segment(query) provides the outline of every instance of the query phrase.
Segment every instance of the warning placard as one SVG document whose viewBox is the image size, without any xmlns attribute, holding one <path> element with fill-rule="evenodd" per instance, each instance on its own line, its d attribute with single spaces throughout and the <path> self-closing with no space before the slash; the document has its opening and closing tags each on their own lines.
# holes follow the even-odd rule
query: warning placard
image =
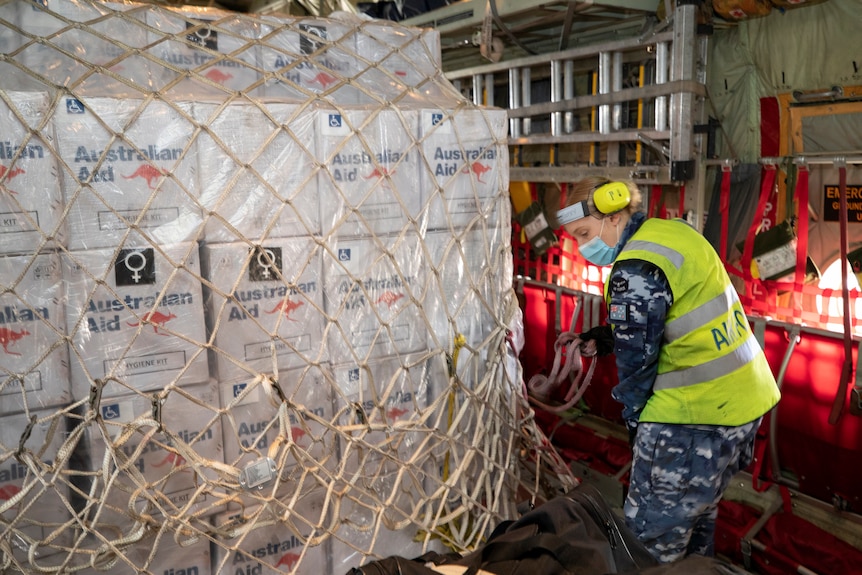
<svg viewBox="0 0 862 575">
<path fill-rule="evenodd" d="M 824 196 L 823 217 L 824 221 L 840 221 L 840 189 L 838 185 L 824 185 Z M 862 222 L 862 185 L 848 185 L 846 187 L 847 209 L 847 215 L 848 223 Z"/>
</svg>

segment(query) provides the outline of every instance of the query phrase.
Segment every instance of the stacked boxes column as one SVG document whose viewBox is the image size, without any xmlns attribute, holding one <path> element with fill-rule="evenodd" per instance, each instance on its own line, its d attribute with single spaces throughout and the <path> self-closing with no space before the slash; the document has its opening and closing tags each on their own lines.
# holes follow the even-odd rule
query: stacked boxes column
<svg viewBox="0 0 862 575">
<path fill-rule="evenodd" d="M 58 145 L 62 162 L 66 203 L 70 204 L 67 220 L 70 250 L 80 250 L 119 246 L 164 245 L 198 239 L 202 225 L 198 196 L 197 157 L 195 151 L 195 129 L 189 103 L 171 103 L 161 100 L 65 97 L 55 115 Z"/>
<path fill-rule="evenodd" d="M 317 235 L 320 231 L 320 212 L 317 185 L 314 128 L 314 113 L 300 105 L 272 102 L 257 104 L 236 102 L 223 108 L 220 104 L 195 103 L 194 116 L 206 129 L 198 138 L 201 180 L 201 201 L 206 217 L 206 241 L 211 244 L 248 240 L 261 243 L 267 239 Z"/>
<path fill-rule="evenodd" d="M 54 150 L 55 143 L 53 125 L 45 120 L 49 111 L 49 94 L 42 92 L 5 92 L 6 98 L 0 100 L 0 254 L 29 254 L 62 244 L 64 239 L 63 212 L 63 197 Z M 8 69 L 4 66 L 0 70 L 4 76 Z"/>
<path fill-rule="evenodd" d="M 105 398 L 137 390 L 146 391 L 163 388 L 169 384 L 182 385 L 206 382 L 209 377 L 206 352 L 205 326 L 197 244 L 191 242 L 153 247 L 111 248 L 73 252 L 64 255 L 64 274 L 67 286 L 67 322 L 75 351 L 72 361 L 72 385 L 75 398 L 86 398 L 93 380 L 112 381 L 103 392 Z"/>
<path fill-rule="evenodd" d="M 250 246 L 244 242 L 208 244 L 203 247 L 204 275 L 212 285 L 207 294 L 209 330 L 213 337 L 214 372 L 222 383 L 255 377 L 259 373 L 271 374 L 279 370 L 327 361 L 327 351 L 323 343 L 323 307 L 321 281 L 321 249 L 311 237 L 268 239 L 261 244 Z"/>
<path fill-rule="evenodd" d="M 506 113 L 502 110 L 465 108 L 450 109 L 426 109 L 421 112 L 420 133 L 424 161 L 420 168 L 426 206 L 429 211 L 428 230 L 460 230 L 471 228 L 486 230 L 510 225 L 508 214 L 508 204 L 500 202 L 500 191 L 508 188 L 508 153 L 506 145 Z"/>
</svg>

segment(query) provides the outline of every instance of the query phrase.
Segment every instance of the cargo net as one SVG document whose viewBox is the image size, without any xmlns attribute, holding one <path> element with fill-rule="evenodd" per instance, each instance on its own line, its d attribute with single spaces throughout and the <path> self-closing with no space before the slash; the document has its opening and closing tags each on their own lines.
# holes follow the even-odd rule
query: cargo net
<svg viewBox="0 0 862 575">
<path fill-rule="evenodd" d="M 344 573 L 374 557 L 472 548 L 501 520 L 515 516 L 517 503 L 553 496 L 574 480 L 536 427 L 524 399 L 517 353 L 523 335 L 512 280 L 505 111 L 471 105 L 442 77 L 438 34 L 347 15 L 315 20 L 241 15 L 210 10 L 48 0 L 0 3 L 0 565 L 0 573 L 125 573 L 180 574 Z"/>
</svg>

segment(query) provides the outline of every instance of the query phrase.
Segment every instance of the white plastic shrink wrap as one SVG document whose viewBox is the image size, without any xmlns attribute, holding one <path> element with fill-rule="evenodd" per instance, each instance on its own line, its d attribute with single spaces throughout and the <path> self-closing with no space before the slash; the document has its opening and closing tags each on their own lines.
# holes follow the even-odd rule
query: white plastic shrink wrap
<svg viewBox="0 0 862 575">
<path fill-rule="evenodd" d="M 0 100 L 0 254 L 28 254 L 55 247 L 64 241 L 63 198 L 56 158 L 52 149 L 55 144 L 54 131 L 50 121 L 49 95 L 45 92 L 5 92 Z M 7 66 L 0 66 L 0 75 L 10 70 Z"/>
<path fill-rule="evenodd" d="M 0 322 L 0 415 L 25 411 L 29 409 L 64 406 L 72 401 L 69 377 L 68 349 L 64 342 L 65 308 L 63 301 L 64 290 L 60 258 L 55 254 L 42 254 L 31 258 L 27 256 L 0 256 Z"/>
<path fill-rule="evenodd" d="M 63 256 L 64 274 L 67 287 L 67 327 L 75 349 L 71 363 L 73 397 L 79 400 L 87 398 L 92 384 L 96 379 L 104 383 L 103 398 L 136 390 L 147 391 L 163 388 L 168 385 L 207 382 L 209 375 L 205 345 L 206 340 L 203 302 L 197 246 L 194 242 L 153 247 L 136 247 L 68 252 Z"/>
<path fill-rule="evenodd" d="M 500 368 L 513 307 L 505 111 L 472 105 L 442 75 L 439 33 L 341 14 L 326 19 L 238 14 L 214 9 L 71 0 L 0 0 L 0 415 L 0 570 L 27 573 L 69 571 L 179 575 L 296 573 L 341 574 L 375 556 L 475 545 L 489 521 L 512 513 L 525 422 L 516 400 L 521 387 Z"/>
<path fill-rule="evenodd" d="M 68 228 L 70 249 L 77 250 L 111 247 L 123 244 L 129 247 L 136 246 L 171 244 L 198 239 L 202 225 L 198 196 L 197 157 L 190 103 L 120 98 L 77 98 L 66 95 L 54 115 L 60 156 L 63 163 L 64 188 L 69 210 L 66 220 Z"/>
</svg>

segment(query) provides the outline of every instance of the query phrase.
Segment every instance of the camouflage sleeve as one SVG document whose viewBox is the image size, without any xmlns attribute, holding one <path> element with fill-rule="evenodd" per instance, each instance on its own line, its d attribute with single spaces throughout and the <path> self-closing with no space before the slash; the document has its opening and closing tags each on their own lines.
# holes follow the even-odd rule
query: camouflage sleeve
<svg viewBox="0 0 862 575">
<path fill-rule="evenodd" d="M 623 404 L 623 417 L 629 427 L 636 425 L 640 413 L 652 393 L 652 388 L 657 372 L 658 357 L 663 335 L 666 316 L 673 299 L 669 285 L 663 272 L 654 264 L 639 260 L 627 260 L 615 264 L 609 279 L 609 297 L 608 320 L 613 328 L 616 361 L 619 383 L 612 391 L 612 397 Z"/>
</svg>

